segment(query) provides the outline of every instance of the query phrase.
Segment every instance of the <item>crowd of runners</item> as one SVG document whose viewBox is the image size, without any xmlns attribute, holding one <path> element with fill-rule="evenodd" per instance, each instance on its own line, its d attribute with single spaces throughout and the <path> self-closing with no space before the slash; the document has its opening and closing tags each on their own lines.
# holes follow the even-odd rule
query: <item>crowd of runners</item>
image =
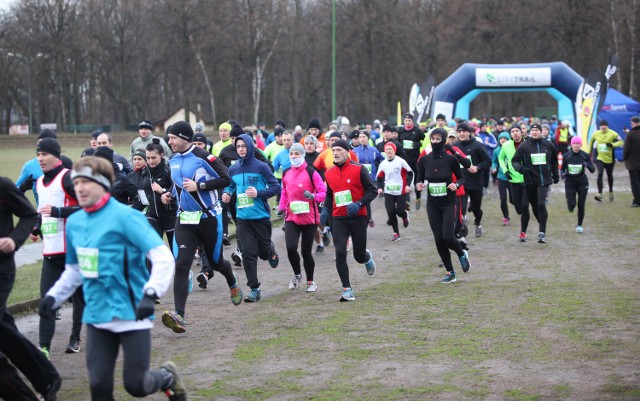
<svg viewBox="0 0 640 401">
<path fill-rule="evenodd" d="M 596 202 L 604 201 L 603 174 L 608 173 L 608 201 L 613 202 L 614 147 L 622 147 L 633 195 L 632 207 L 640 206 L 640 117 L 633 117 L 624 142 L 603 120 L 586 147 L 567 121 L 521 118 L 489 118 L 449 121 L 439 113 L 431 124 L 416 124 L 412 114 L 405 114 L 401 125 L 396 127 L 383 120 L 352 125 L 342 116 L 324 129 L 317 118 L 310 119 L 305 129 L 288 130 L 285 121 L 277 120 L 273 132 L 266 132 L 266 123 L 242 127 L 233 119 L 219 125 L 217 143 L 206 136 L 202 125 L 179 121 L 167 128 L 164 137 L 154 135 L 152 123 L 143 120 L 127 156 L 113 151 L 113 137 L 96 130 L 80 159 L 74 162 L 64 156 L 54 131 L 42 130 L 35 145 L 36 158 L 25 163 L 17 184 L 1 179 L 0 298 L 0 397 L 11 400 L 40 400 L 14 370 L 19 368 L 44 400 L 55 400 L 62 379 L 48 359 L 61 303 L 69 299 L 73 302 L 73 321 L 66 353 L 79 353 L 82 322 L 86 324 L 86 354 L 92 400 L 113 400 L 114 367 L 120 345 L 124 354 L 123 378 L 126 391 L 139 398 L 162 390 L 170 400 L 186 400 L 188 396 L 175 366 L 170 360 L 157 369 L 150 369 L 152 319 L 159 299 L 173 285 L 174 307 L 161 315 L 162 323 L 177 334 L 186 332 L 187 301 L 195 283 L 204 291 L 216 272 L 226 281 L 232 304 L 259 302 L 263 296 L 257 266 L 261 259 L 275 269 L 280 263 L 279 251 L 285 251 L 293 274 L 287 288 L 316 292 L 323 288 L 314 278 L 314 253 L 322 253 L 333 242 L 336 269 L 341 283 L 338 300 L 345 303 L 357 299 L 350 281 L 349 250 L 370 276 L 376 273 L 375 253 L 367 248 L 367 228 L 376 226 L 371 209 L 385 207 L 390 241 L 399 241 L 412 222 L 409 215 L 425 207 L 438 255 L 445 270 L 443 284 L 456 282 L 455 264 L 465 273 L 472 269 L 466 236 L 483 237 L 483 199 L 492 183 L 498 188 L 503 227 L 512 224 L 511 206 L 520 219 L 513 241 L 527 242 L 531 212 L 539 224 L 535 238 L 541 244 L 547 243 L 547 205 L 550 187 L 563 180 L 569 213 L 577 209 L 576 233 L 583 233 L 589 181 L 585 173 L 598 171 Z M 38 348 L 19 333 L 5 305 L 15 277 L 14 252 L 27 238 L 44 240 Z M 228 225 L 235 225 L 236 243 L 229 256 L 235 265 L 244 268 L 244 277 L 236 276 L 224 248 L 232 244 Z M 272 240 L 272 219 L 282 217 L 285 243 L 276 245 Z M 22 194 L 32 189 L 38 203 L 35 209 Z M 191 272 L 194 261 L 202 268 L 196 276 Z M 13 216 L 20 218 L 16 228 L 13 224 Z"/>
</svg>

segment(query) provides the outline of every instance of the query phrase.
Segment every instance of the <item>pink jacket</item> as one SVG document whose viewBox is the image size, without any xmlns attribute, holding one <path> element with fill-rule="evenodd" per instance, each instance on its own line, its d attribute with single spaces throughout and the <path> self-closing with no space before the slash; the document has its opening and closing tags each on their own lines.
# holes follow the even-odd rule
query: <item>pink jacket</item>
<svg viewBox="0 0 640 401">
<path fill-rule="evenodd" d="M 325 201 L 326 193 L 326 186 L 321 177 L 317 171 L 313 171 L 313 183 L 311 183 L 306 162 L 303 162 L 301 166 L 289 168 L 283 176 L 281 197 L 279 205 L 279 209 L 285 211 L 285 221 L 291 221 L 298 225 L 306 225 L 319 224 L 320 209 L 317 204 Z M 298 209 L 301 205 L 303 210 L 306 206 L 301 202 L 308 204 L 309 212 L 304 212 L 294 213 L 291 209 Z M 315 200 L 306 199 L 303 194 L 306 189 L 315 195 Z M 291 202 L 295 202 L 293 208 Z"/>
</svg>

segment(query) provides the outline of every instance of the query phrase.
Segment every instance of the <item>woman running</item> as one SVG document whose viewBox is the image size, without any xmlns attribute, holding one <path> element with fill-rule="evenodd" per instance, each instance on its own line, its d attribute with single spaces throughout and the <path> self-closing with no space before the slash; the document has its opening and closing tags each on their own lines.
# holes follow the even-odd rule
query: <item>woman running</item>
<svg viewBox="0 0 640 401">
<path fill-rule="evenodd" d="M 571 139 L 571 150 L 567 151 L 563 156 L 563 162 L 561 170 L 561 176 L 565 182 L 565 192 L 567 201 L 568 211 L 573 212 L 576 206 L 576 196 L 577 194 L 578 218 L 578 223 L 576 229 L 576 233 L 583 233 L 583 223 L 585 212 L 585 205 L 589 187 L 589 182 L 585 172 L 586 167 L 592 174 L 596 169 L 587 153 L 581 150 L 582 142 L 580 137 L 576 136 Z"/>
<path fill-rule="evenodd" d="M 151 225 L 161 237 L 166 233 L 167 239 L 171 249 L 172 247 L 175 228 L 176 213 L 177 207 L 174 199 L 168 204 L 164 204 L 160 198 L 163 194 L 171 191 L 173 184 L 169 167 L 166 163 L 164 157 L 164 150 L 158 139 L 153 139 L 153 142 L 147 145 L 146 150 L 146 156 L 148 173 L 148 178 L 140 189 L 143 189 L 148 200 L 148 205 L 146 215 L 148 220 Z"/>
<path fill-rule="evenodd" d="M 377 178 L 378 194 L 382 195 L 384 192 L 385 206 L 390 224 L 393 230 L 392 242 L 400 240 L 400 234 L 398 222 L 398 216 L 402 219 L 404 228 L 408 227 L 410 222 L 408 213 L 405 206 L 407 197 L 411 190 L 411 184 L 413 181 L 413 173 L 407 162 L 396 154 L 396 145 L 392 142 L 387 142 L 384 147 L 386 158 L 382 161 L 378 167 Z"/>
</svg>

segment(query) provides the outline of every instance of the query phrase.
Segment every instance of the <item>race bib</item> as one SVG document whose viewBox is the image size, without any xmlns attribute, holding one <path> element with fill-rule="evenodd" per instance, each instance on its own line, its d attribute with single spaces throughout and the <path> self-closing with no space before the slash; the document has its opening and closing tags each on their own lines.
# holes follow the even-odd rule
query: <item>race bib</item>
<svg viewBox="0 0 640 401">
<path fill-rule="evenodd" d="M 352 196 L 350 190 L 343 190 L 345 191 L 340 191 L 335 193 L 334 196 L 334 201 L 337 207 L 346 206 L 352 203 L 353 203 Z"/>
<path fill-rule="evenodd" d="M 58 219 L 50 217 L 42 217 L 41 231 L 44 237 L 55 237 L 58 233 Z"/>
<path fill-rule="evenodd" d="M 390 183 L 385 185 L 385 191 L 389 193 L 397 193 L 401 192 L 402 186 L 401 184 L 394 183 Z"/>
<path fill-rule="evenodd" d="M 309 213 L 310 211 L 310 206 L 309 202 L 301 201 L 294 201 L 290 202 L 290 208 L 293 214 L 298 214 Z"/>
<path fill-rule="evenodd" d="M 230 164 L 232 166 L 236 164 L 237 162 L 238 164 L 238 160 L 232 160 Z"/>
<path fill-rule="evenodd" d="M 412 149 L 414 148 L 414 144 L 413 141 L 409 140 L 403 140 L 402 143 L 404 149 Z"/>
<path fill-rule="evenodd" d="M 583 167 L 584 168 L 582 164 L 576 164 L 578 165 L 572 164 L 568 164 L 567 166 L 567 170 L 569 174 L 574 175 L 579 174 L 583 171 Z"/>
<path fill-rule="evenodd" d="M 544 153 L 534 153 L 536 154 L 531 154 L 531 161 L 532 165 L 544 165 L 547 163 L 546 158 L 546 154 Z"/>
<path fill-rule="evenodd" d="M 242 209 L 242 208 L 253 207 L 254 205 L 254 198 L 248 197 L 247 193 L 242 193 L 244 194 L 238 194 L 237 197 L 237 208 Z"/>
<path fill-rule="evenodd" d="M 363 164 L 363 166 L 367 169 L 370 174 L 372 170 L 372 165 L 370 164 Z"/>
<path fill-rule="evenodd" d="M 91 248 L 77 247 L 76 251 L 78 262 L 79 267 L 81 275 L 86 278 L 99 278 L 99 249 L 95 248 Z"/>
<path fill-rule="evenodd" d="M 434 197 L 446 196 L 447 194 L 447 186 L 446 182 L 441 182 L 443 183 L 429 183 L 428 186 L 428 190 L 430 195 Z"/>
<path fill-rule="evenodd" d="M 606 144 L 598 144 L 597 147 L 597 151 L 600 152 L 608 152 L 609 149 L 608 148 Z"/>
<path fill-rule="evenodd" d="M 200 219 L 202 214 L 202 211 L 191 211 L 193 212 L 186 211 L 182 211 L 179 216 L 180 220 L 180 223 L 186 225 L 196 225 L 200 223 Z"/>
</svg>

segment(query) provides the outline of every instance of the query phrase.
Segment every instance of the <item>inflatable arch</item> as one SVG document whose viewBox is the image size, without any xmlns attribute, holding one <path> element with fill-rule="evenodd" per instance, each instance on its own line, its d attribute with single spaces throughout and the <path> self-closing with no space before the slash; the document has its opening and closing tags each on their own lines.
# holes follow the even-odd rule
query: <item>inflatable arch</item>
<svg viewBox="0 0 640 401">
<path fill-rule="evenodd" d="M 552 62 L 550 63 L 516 64 L 478 64 L 466 63 L 461 66 L 439 85 L 435 89 L 432 101 L 432 120 L 439 113 L 445 114 L 448 121 L 458 117 L 465 119 L 469 119 L 469 104 L 480 94 L 484 92 L 508 92 L 545 91 L 558 101 L 558 120 L 569 120 L 572 126 L 576 128 L 575 104 L 577 93 L 584 79 L 563 62 Z"/>
</svg>

